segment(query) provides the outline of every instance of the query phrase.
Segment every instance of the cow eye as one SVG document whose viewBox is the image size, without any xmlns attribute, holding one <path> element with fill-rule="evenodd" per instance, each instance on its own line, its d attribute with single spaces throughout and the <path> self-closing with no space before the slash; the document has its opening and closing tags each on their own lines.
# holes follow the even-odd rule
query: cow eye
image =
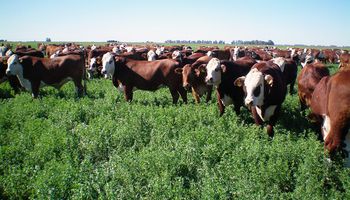
<svg viewBox="0 0 350 200">
<path fill-rule="evenodd" d="M 110 63 L 108 64 L 112 64 L 112 60 L 108 62 Z"/>
<path fill-rule="evenodd" d="M 255 88 L 253 92 L 254 96 L 258 97 L 260 93 L 261 84 L 260 86 L 259 84 L 259 86 Z"/>
<path fill-rule="evenodd" d="M 218 67 L 216 68 L 215 69 L 216 73 L 217 72 L 221 69 Z"/>
</svg>

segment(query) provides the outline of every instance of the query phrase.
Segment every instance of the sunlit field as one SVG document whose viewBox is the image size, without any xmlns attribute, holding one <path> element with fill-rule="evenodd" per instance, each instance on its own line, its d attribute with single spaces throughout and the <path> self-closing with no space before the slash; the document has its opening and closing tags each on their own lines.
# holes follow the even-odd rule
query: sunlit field
<svg viewBox="0 0 350 200">
<path fill-rule="evenodd" d="M 102 79 L 94 79 L 87 82 L 87 95 L 80 99 L 76 97 L 73 83 L 69 82 L 59 90 L 49 86 L 40 90 L 41 99 L 33 99 L 27 91 L 15 95 L 7 82 L 0 85 L 0 199 L 236 199 L 350 199 L 350 170 L 342 166 L 341 159 L 330 163 L 324 150 L 322 141 L 318 140 L 318 130 L 300 111 L 296 84 L 294 95 L 288 95 L 282 106 L 282 112 L 275 128 L 275 137 L 272 139 L 267 136 L 265 128 L 257 127 L 247 109 L 242 108 L 241 115 L 237 116 L 230 105 L 221 118 L 216 103 L 216 95 L 212 94 L 212 100 L 208 103 L 195 104 L 192 95 L 188 93 L 189 102 L 185 105 L 180 99 L 178 105 L 173 105 L 169 90 L 165 88 L 152 92 L 138 90 L 134 92 L 134 100 L 130 103 L 126 102 L 123 95 L 112 84 L 112 80 Z M 329 65 L 332 73 L 337 72 L 337 64 Z M 32 43 L 35 48 L 37 43 Z"/>
</svg>

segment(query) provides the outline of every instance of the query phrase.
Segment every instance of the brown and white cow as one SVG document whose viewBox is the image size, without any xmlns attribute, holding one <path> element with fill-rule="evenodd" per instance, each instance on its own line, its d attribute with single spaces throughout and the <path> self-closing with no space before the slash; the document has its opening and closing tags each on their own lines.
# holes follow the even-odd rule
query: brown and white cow
<svg viewBox="0 0 350 200">
<path fill-rule="evenodd" d="M 2 83 L 8 80 L 11 87 L 15 92 L 16 93 L 18 93 L 22 88 L 20 83 L 17 77 L 12 75 L 6 75 L 7 65 L 7 61 L 8 57 L 0 57 L 0 83 Z"/>
<path fill-rule="evenodd" d="M 212 90 L 212 85 L 207 85 L 205 81 L 205 79 L 206 73 L 201 71 L 199 68 L 206 65 L 212 58 L 208 56 L 204 56 L 199 58 L 191 65 L 192 64 L 187 64 L 182 68 L 177 68 L 176 67 L 175 72 L 182 75 L 183 85 L 183 87 L 187 90 L 191 89 L 193 97 L 194 97 L 196 103 L 200 103 L 200 97 L 204 95 L 205 94 L 207 94 L 206 101 L 207 102 L 209 102 L 211 98 Z M 205 53 L 195 53 L 193 55 L 202 55 Z"/>
<path fill-rule="evenodd" d="M 244 105 L 243 103 L 244 93 L 243 89 L 235 85 L 234 84 L 234 80 L 241 76 L 243 76 L 247 74 L 252 66 L 256 63 L 254 59 L 248 60 L 240 60 L 234 61 L 220 60 L 216 58 L 212 58 L 206 66 L 206 70 L 207 74 L 205 80 L 208 85 L 212 85 L 216 88 L 218 105 L 221 117 L 224 113 L 225 107 L 232 104 L 234 105 L 234 110 L 237 115 L 240 114 L 240 108 Z"/>
<path fill-rule="evenodd" d="M 82 84 L 82 80 L 85 79 L 85 72 L 84 57 L 77 55 L 70 55 L 59 57 L 53 59 L 28 56 L 19 57 L 18 55 L 14 54 L 8 60 L 8 67 L 6 71 L 6 75 L 16 75 L 18 78 L 22 86 L 27 90 L 31 92 L 33 97 L 37 98 L 39 94 L 39 88 L 43 86 L 48 85 L 52 86 L 58 89 L 65 83 L 70 80 L 73 80 L 78 94 L 80 97 L 85 92 L 86 84 L 84 80 L 85 88 Z"/>
<path fill-rule="evenodd" d="M 350 150 L 350 83 L 350 70 L 343 70 L 330 77 L 330 76 L 323 77 L 316 87 L 312 95 L 311 104 L 310 106 L 312 118 L 318 120 L 319 124 L 322 124 L 321 131 L 324 141 L 325 148 L 330 152 L 331 158 L 337 151 L 345 151 L 346 162 L 345 165 L 350 168 L 350 160 L 349 156 Z"/>
<path fill-rule="evenodd" d="M 282 72 L 279 66 L 271 62 L 261 62 L 255 64 L 246 76 L 240 77 L 235 80 L 234 84 L 237 86 L 243 87 L 245 92 L 246 96 L 244 100 L 245 105 L 251 110 L 256 125 L 263 125 L 263 122 L 267 122 L 267 132 L 270 137 L 273 137 L 274 133 L 273 127 L 277 121 L 278 116 L 280 112 L 281 106 L 285 98 L 287 89 L 284 80 Z"/>
<path fill-rule="evenodd" d="M 305 65 L 302 69 L 297 78 L 298 89 L 298 93 L 300 104 L 301 111 L 304 111 L 307 107 L 311 106 L 310 105 L 312 94 L 316 86 L 321 79 L 325 76 L 329 76 L 329 71 L 327 67 L 324 64 L 320 63 L 313 63 Z"/>
<path fill-rule="evenodd" d="M 173 100 L 174 105 L 177 102 L 180 94 L 185 103 L 187 103 L 187 95 L 185 90 L 182 86 L 182 80 L 181 76 L 175 73 L 175 68 L 179 67 L 179 62 L 171 59 L 158 60 L 154 61 L 141 61 L 128 59 L 123 57 L 115 56 L 111 53 L 106 53 L 102 59 L 103 67 L 102 72 L 103 74 L 112 75 L 112 80 L 115 87 L 119 88 L 120 82 L 124 87 L 124 92 L 126 101 L 132 101 L 133 97 L 133 88 L 144 90 L 153 91 L 157 90 L 161 85 L 165 85 L 169 87 Z"/>
</svg>

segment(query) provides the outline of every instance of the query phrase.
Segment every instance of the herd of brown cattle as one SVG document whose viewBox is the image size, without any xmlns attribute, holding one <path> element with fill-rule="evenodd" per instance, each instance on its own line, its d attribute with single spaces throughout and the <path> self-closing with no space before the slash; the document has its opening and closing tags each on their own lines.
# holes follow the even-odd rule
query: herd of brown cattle
<svg viewBox="0 0 350 200">
<path fill-rule="evenodd" d="M 284 50 L 275 48 L 243 47 L 226 47 L 222 49 L 215 47 L 200 47 L 194 52 L 190 47 L 180 46 L 139 45 L 129 46 L 116 44 L 96 47 L 95 45 L 86 47 L 73 44 L 55 45 L 49 45 L 39 44 L 37 49 L 18 45 L 12 53 L 11 47 L 1 46 L 0 77 L 1 82 L 8 80 L 16 93 L 23 89 L 30 91 L 35 99 L 39 94 L 39 88 L 45 85 L 49 85 L 59 88 L 69 80 L 73 80 L 79 96 L 86 93 L 86 79 L 99 77 L 112 78 L 113 85 L 118 88 L 122 88 L 127 101 L 132 101 L 134 89 L 154 91 L 163 86 L 168 86 L 174 103 L 177 103 L 180 95 L 184 103 L 187 103 L 187 90 L 191 91 L 197 104 L 200 103 L 200 98 L 206 94 L 206 102 L 211 99 L 212 90 L 216 89 L 218 108 L 222 116 L 228 105 L 233 104 L 234 110 L 238 116 L 243 106 L 250 110 L 256 124 L 261 126 L 266 122 L 268 135 L 273 137 L 274 133 L 273 128 L 277 121 L 281 106 L 288 92 L 286 85 L 290 85 L 289 92 L 292 96 L 295 82 L 297 81 L 301 111 L 310 108 L 311 112 L 308 118 L 319 124 L 324 143 L 331 156 L 338 152 L 346 152 L 347 159 L 350 151 L 350 136 L 349 132 L 350 124 L 350 60 L 348 51 L 325 49 L 321 50 L 313 49 L 301 49 L 297 48 Z M 339 63 L 339 71 L 331 77 L 326 63 Z M 302 67 L 301 71 L 297 77 L 299 63 Z M 350 166 L 349 158 L 346 165 Z"/>
</svg>

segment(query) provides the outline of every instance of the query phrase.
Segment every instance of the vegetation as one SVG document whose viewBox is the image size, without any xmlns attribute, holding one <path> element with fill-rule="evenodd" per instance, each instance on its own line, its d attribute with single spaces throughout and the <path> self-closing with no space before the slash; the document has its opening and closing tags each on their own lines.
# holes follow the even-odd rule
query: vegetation
<svg viewBox="0 0 350 200">
<path fill-rule="evenodd" d="M 75 98 L 73 82 L 67 83 L 59 92 L 50 86 L 41 90 L 42 99 L 33 99 L 29 93 L 25 92 L 15 96 L 8 83 L 0 84 L 0 199 L 169 199 L 350 199 L 350 170 L 343 167 L 340 162 L 329 162 L 324 152 L 323 143 L 317 140 L 317 130 L 299 111 L 297 95 L 288 95 L 283 105 L 281 117 L 275 129 L 276 133 L 274 139 L 269 139 L 266 133 L 266 129 L 255 126 L 249 112 L 242 108 L 242 114 L 237 117 L 231 108 L 220 118 L 214 97 L 209 104 L 202 103 L 197 106 L 189 92 L 190 103 L 173 105 L 168 89 L 163 88 L 155 92 L 135 91 L 133 103 L 126 103 L 123 96 L 112 85 L 111 80 L 100 80 L 88 81 L 88 95 L 80 99 Z M 336 65 L 331 70 L 335 71 Z"/>
</svg>

